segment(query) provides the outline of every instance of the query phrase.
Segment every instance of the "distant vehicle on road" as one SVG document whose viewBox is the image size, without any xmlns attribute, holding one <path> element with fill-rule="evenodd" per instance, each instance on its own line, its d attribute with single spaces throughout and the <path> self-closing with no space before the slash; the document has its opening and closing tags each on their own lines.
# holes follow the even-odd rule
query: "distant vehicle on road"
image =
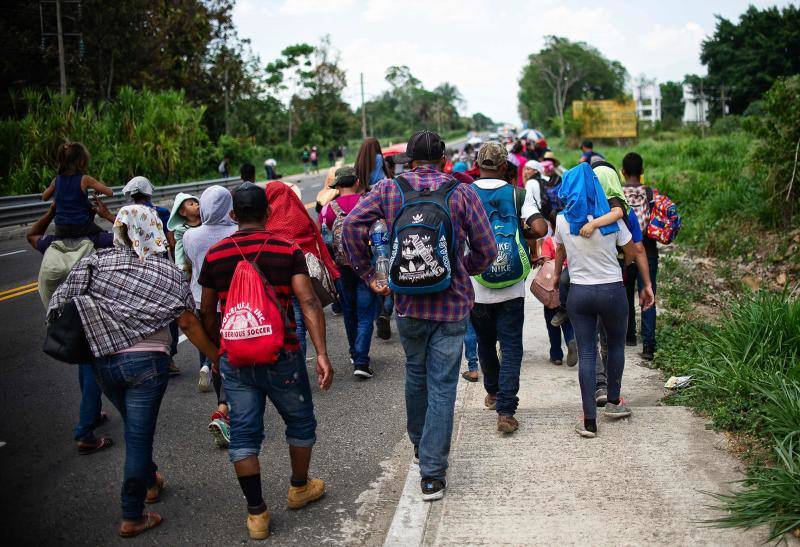
<svg viewBox="0 0 800 547">
<path fill-rule="evenodd" d="M 489 133 L 488 137 L 487 138 L 488 141 L 499 141 L 500 139 L 498 133 Z"/>
</svg>

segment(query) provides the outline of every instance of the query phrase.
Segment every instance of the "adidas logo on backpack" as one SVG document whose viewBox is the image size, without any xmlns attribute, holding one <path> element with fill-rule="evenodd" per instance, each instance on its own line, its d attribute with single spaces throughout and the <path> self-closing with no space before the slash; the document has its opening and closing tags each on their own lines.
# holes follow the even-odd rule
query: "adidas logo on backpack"
<svg viewBox="0 0 800 547">
<path fill-rule="evenodd" d="M 403 195 L 403 204 L 393 221 L 391 239 L 391 255 L 389 263 L 389 288 L 395 293 L 407 295 L 418 295 L 435 293 L 448 289 L 452 280 L 452 266 L 455 255 L 455 247 L 452 222 L 448 200 L 458 183 L 454 178 L 434 191 L 427 189 L 416 191 L 404 177 L 400 176 L 393 181 Z"/>
</svg>

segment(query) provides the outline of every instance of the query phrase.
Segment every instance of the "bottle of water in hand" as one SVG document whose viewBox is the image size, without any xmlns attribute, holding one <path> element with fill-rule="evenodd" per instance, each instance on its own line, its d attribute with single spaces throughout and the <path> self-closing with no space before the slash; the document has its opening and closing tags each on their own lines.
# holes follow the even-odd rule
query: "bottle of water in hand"
<svg viewBox="0 0 800 547">
<path fill-rule="evenodd" d="M 370 237 L 376 262 L 375 263 L 375 269 L 376 273 L 375 278 L 377 287 L 381 289 L 388 286 L 389 261 L 389 235 L 387 226 L 385 220 L 380 219 L 373 224 L 370 230 Z"/>
</svg>

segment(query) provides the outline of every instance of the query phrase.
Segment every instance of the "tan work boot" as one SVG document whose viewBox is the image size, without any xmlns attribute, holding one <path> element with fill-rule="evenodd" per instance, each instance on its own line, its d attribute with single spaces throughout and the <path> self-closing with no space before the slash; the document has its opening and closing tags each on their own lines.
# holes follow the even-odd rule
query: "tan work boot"
<svg viewBox="0 0 800 547">
<path fill-rule="evenodd" d="M 268 510 L 264 510 L 264 512 L 256 515 L 248 514 L 247 522 L 247 526 L 251 539 L 260 540 L 266 539 L 269 535 L 269 528 L 270 518 Z"/>
<path fill-rule="evenodd" d="M 323 496 L 325 489 L 325 485 L 323 480 L 315 478 L 316 479 L 308 479 L 306 485 L 299 487 L 290 486 L 287 498 L 287 504 L 290 509 L 299 509 L 319 499 Z"/>
<path fill-rule="evenodd" d="M 519 425 L 518 421 L 512 416 L 502 415 L 498 415 L 497 424 L 497 428 L 500 432 L 508 434 L 515 432 L 518 429 Z"/>
<path fill-rule="evenodd" d="M 494 410 L 496 409 L 496 405 L 497 397 L 496 395 L 487 394 L 485 397 L 484 402 L 485 407 L 489 410 Z"/>
</svg>

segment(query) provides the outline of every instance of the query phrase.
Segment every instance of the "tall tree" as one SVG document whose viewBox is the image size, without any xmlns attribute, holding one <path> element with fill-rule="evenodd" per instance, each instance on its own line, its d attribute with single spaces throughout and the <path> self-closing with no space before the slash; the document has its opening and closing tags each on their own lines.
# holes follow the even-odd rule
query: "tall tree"
<svg viewBox="0 0 800 547">
<path fill-rule="evenodd" d="M 624 67 L 617 61 L 608 60 L 595 48 L 583 42 L 573 42 L 563 37 L 547 36 L 545 40 L 545 47 L 539 52 L 530 56 L 528 65 L 524 67 L 520 83 L 519 99 L 521 116 L 533 125 L 552 125 L 551 119 L 555 117 L 555 123 L 563 137 L 565 111 L 573 100 L 581 98 L 616 98 L 623 95 L 627 73 Z"/>
<path fill-rule="evenodd" d="M 662 126 L 666 129 L 673 129 L 680 125 L 682 119 L 684 106 L 682 102 L 683 92 L 682 82 L 668 81 L 660 84 L 660 89 L 662 100 Z"/>
<path fill-rule="evenodd" d="M 723 94 L 729 98 L 730 112 L 742 114 L 749 104 L 759 99 L 770 88 L 777 78 L 800 73 L 800 7 L 791 4 L 781 9 L 774 7 L 760 10 L 751 5 L 736 24 L 718 15 L 715 33 L 702 43 L 701 60 L 708 68 L 708 77 L 714 96 L 722 98 Z"/>
</svg>

